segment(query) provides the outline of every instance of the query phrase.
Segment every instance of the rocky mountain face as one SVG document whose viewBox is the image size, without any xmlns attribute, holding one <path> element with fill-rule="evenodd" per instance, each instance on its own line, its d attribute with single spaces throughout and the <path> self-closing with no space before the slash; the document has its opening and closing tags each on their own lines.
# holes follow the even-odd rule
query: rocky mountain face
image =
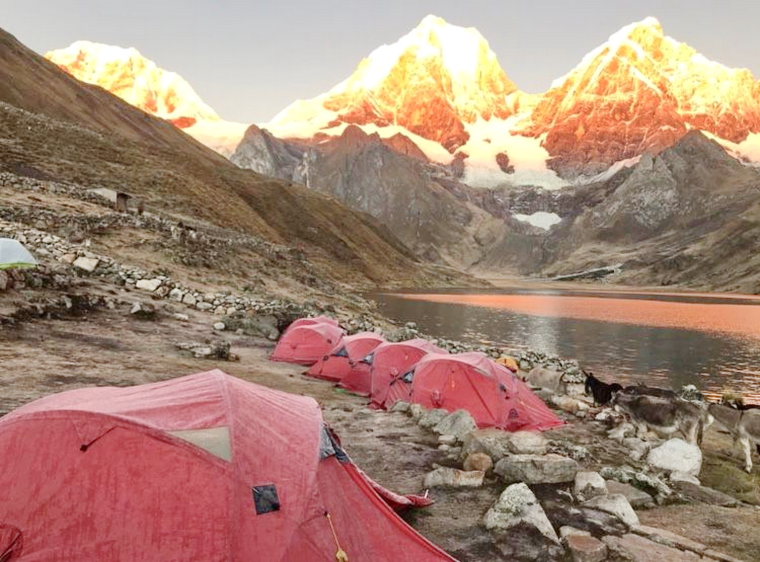
<svg viewBox="0 0 760 562">
<path fill-rule="evenodd" d="M 467 267 L 479 259 L 487 246 L 499 236 L 504 228 L 503 222 L 453 192 L 457 185 L 466 192 L 470 189 L 452 178 L 443 167 L 428 164 L 422 155 L 408 149 L 408 141 L 398 136 L 391 139 L 382 139 L 376 134 L 368 135 L 361 128 L 351 125 L 340 136 L 309 145 L 278 140 L 265 130 L 252 126 L 231 159 L 238 165 L 302 184 L 313 190 L 328 194 L 352 207 L 376 217 L 417 254 L 431 260 Z"/>
<path fill-rule="evenodd" d="M 414 286 L 452 273 L 436 273 L 419 263 L 417 259 L 389 230 L 364 213 L 348 209 L 337 201 L 303 187 L 243 170 L 192 139 L 166 121 L 152 116 L 128 104 L 103 89 L 82 83 L 19 43 L 12 35 L 0 30 L 0 171 L 80 186 L 125 190 L 144 201 L 147 207 L 170 212 L 188 222 L 198 219 L 287 247 L 313 264 L 316 276 L 365 285 L 405 280 Z"/>
<path fill-rule="evenodd" d="M 674 146 L 655 156 L 645 156 L 633 167 L 621 171 L 606 181 L 547 194 L 535 189 L 525 190 L 521 197 L 513 195 L 512 202 L 521 200 L 563 213 L 563 222 L 533 241 L 535 262 L 525 271 L 547 275 L 568 274 L 604 266 L 622 265 L 620 280 L 634 284 L 668 285 L 679 284 L 756 293 L 760 290 L 760 255 L 757 250 L 760 239 L 760 172 L 755 168 L 744 165 L 731 156 L 716 142 L 696 130 L 687 134 Z M 492 270 L 515 259 L 498 250 L 487 256 L 481 267 Z"/>
</svg>

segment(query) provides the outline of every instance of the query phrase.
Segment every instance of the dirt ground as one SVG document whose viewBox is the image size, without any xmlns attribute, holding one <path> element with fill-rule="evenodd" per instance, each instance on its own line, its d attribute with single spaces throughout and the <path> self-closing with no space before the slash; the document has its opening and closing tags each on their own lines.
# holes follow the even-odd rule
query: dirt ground
<svg viewBox="0 0 760 562">
<path fill-rule="evenodd" d="M 352 459 L 375 480 L 399 493 L 422 493 L 422 479 L 433 463 L 455 466 L 456 462 L 437 449 L 437 438 L 402 414 L 371 410 L 363 399 L 335 388 L 331 384 L 302 376 L 302 367 L 267 361 L 274 343 L 265 340 L 226 333 L 215 334 L 211 326 L 219 318 L 182 308 L 191 318 L 187 322 L 173 319 L 171 304 L 161 305 L 158 321 L 141 321 L 128 314 L 126 307 L 95 312 L 70 320 L 36 320 L 0 330 L 0 414 L 47 394 L 89 385 L 131 385 L 163 380 L 217 367 L 242 379 L 293 393 L 312 396 L 322 405 L 326 420 L 335 428 Z M 406 515 L 407 520 L 424 535 L 463 561 L 499 559 L 489 534 L 479 522 L 504 486 L 491 476 L 483 487 L 475 489 L 437 489 L 429 491 L 437 503 Z M 700 504 L 659 507 L 639 512 L 642 523 L 661 527 L 704 543 L 715 549 L 748 560 L 760 560 L 760 509 L 753 506 L 723 508 Z M 579 422 L 548 433 L 549 439 L 569 439 L 588 448 L 594 459 L 586 464 L 593 468 L 612 462 L 620 463 L 621 450 L 599 438 L 605 431 L 597 422 Z M 177 350 L 173 344 L 183 341 L 199 341 L 221 337 L 229 340 L 241 360 L 234 362 L 194 359 Z M 706 453 L 706 467 L 714 457 L 727 461 L 718 465 L 725 471 L 726 463 L 740 467 L 739 453 L 724 436 L 716 434 L 707 440 L 711 450 Z M 747 482 L 757 494 L 757 470 Z M 739 489 L 735 493 L 750 501 L 758 499 Z"/>
</svg>

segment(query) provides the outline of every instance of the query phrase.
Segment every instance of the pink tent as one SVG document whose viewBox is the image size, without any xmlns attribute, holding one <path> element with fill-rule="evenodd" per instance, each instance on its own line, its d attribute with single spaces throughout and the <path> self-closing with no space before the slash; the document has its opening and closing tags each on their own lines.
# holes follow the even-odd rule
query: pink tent
<svg viewBox="0 0 760 562">
<path fill-rule="evenodd" d="M 328 354 L 315 363 L 308 371 L 308 375 L 334 382 L 339 382 L 353 371 L 365 357 L 384 341 L 383 337 L 373 332 L 364 332 L 344 337 L 340 343 Z"/>
<path fill-rule="evenodd" d="M 331 324 L 335 326 L 339 326 L 338 322 L 333 318 L 325 316 L 318 316 L 316 317 L 308 317 L 300 318 L 291 323 L 286 330 L 286 332 L 291 329 L 301 326 L 317 324 Z"/>
<path fill-rule="evenodd" d="M 411 389 L 411 383 L 403 380 L 403 378 L 421 358 L 429 353 L 440 353 L 445 354 L 446 352 L 425 339 L 414 339 L 401 342 L 386 342 L 377 347 L 371 355 L 370 384 L 371 403 L 375 407 L 388 409 L 399 400 L 409 401 Z"/>
<path fill-rule="evenodd" d="M 509 370 L 498 364 L 482 353 L 474 352 L 459 354 L 428 354 L 419 361 L 414 369 L 412 383 L 411 402 L 421 404 L 428 408 L 441 408 L 451 411 L 465 409 L 471 413 L 479 427 L 498 427 L 509 431 L 526 430 L 544 430 L 564 423 L 521 381 Z"/>
<path fill-rule="evenodd" d="M 280 338 L 270 359 L 274 361 L 290 362 L 305 365 L 312 365 L 323 357 L 339 343 L 343 337 L 344 333 L 340 327 L 332 323 L 322 323 L 308 324 L 288 328 Z"/>
<path fill-rule="evenodd" d="M 131 388 L 88 388 L 61 393 L 30 403 L 0 419 L 0 554 L 13 553 L 3 560 L 161 561 L 178 560 L 314 561 L 335 562 L 339 548 L 346 552 L 349 560 L 453 561 L 400 519 L 347 456 L 332 433 L 325 427 L 318 404 L 312 399 L 278 392 L 213 371 Z"/>
</svg>

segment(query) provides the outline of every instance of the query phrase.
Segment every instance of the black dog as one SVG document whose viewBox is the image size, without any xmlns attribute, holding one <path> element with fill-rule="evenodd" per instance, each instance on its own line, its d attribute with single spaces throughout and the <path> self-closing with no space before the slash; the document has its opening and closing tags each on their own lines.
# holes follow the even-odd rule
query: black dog
<svg viewBox="0 0 760 562">
<path fill-rule="evenodd" d="M 616 383 L 608 384 L 598 379 L 590 372 L 586 372 L 585 393 L 593 395 L 595 405 L 603 405 L 610 402 L 614 393 L 620 391 L 623 387 Z"/>
</svg>

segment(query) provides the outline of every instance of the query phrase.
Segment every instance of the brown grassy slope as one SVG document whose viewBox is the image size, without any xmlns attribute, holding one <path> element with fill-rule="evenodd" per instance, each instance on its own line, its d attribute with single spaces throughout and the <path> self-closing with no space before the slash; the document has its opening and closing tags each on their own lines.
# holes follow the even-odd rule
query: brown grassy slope
<svg viewBox="0 0 760 562">
<path fill-rule="evenodd" d="M 275 242 L 299 247 L 332 278 L 383 284 L 393 281 L 408 284 L 432 281 L 411 253 L 384 227 L 365 214 L 350 210 L 333 199 L 306 189 L 240 169 L 164 121 L 146 114 L 102 89 L 81 83 L 24 46 L 9 34 L 0 30 L 0 100 L 35 114 L 43 114 L 54 119 L 46 119 L 6 106 L 0 108 L 0 167 L 15 171 L 33 169 L 60 181 L 71 181 L 93 187 L 102 186 L 125 190 L 145 198 L 150 205 L 265 237 Z"/>
</svg>

